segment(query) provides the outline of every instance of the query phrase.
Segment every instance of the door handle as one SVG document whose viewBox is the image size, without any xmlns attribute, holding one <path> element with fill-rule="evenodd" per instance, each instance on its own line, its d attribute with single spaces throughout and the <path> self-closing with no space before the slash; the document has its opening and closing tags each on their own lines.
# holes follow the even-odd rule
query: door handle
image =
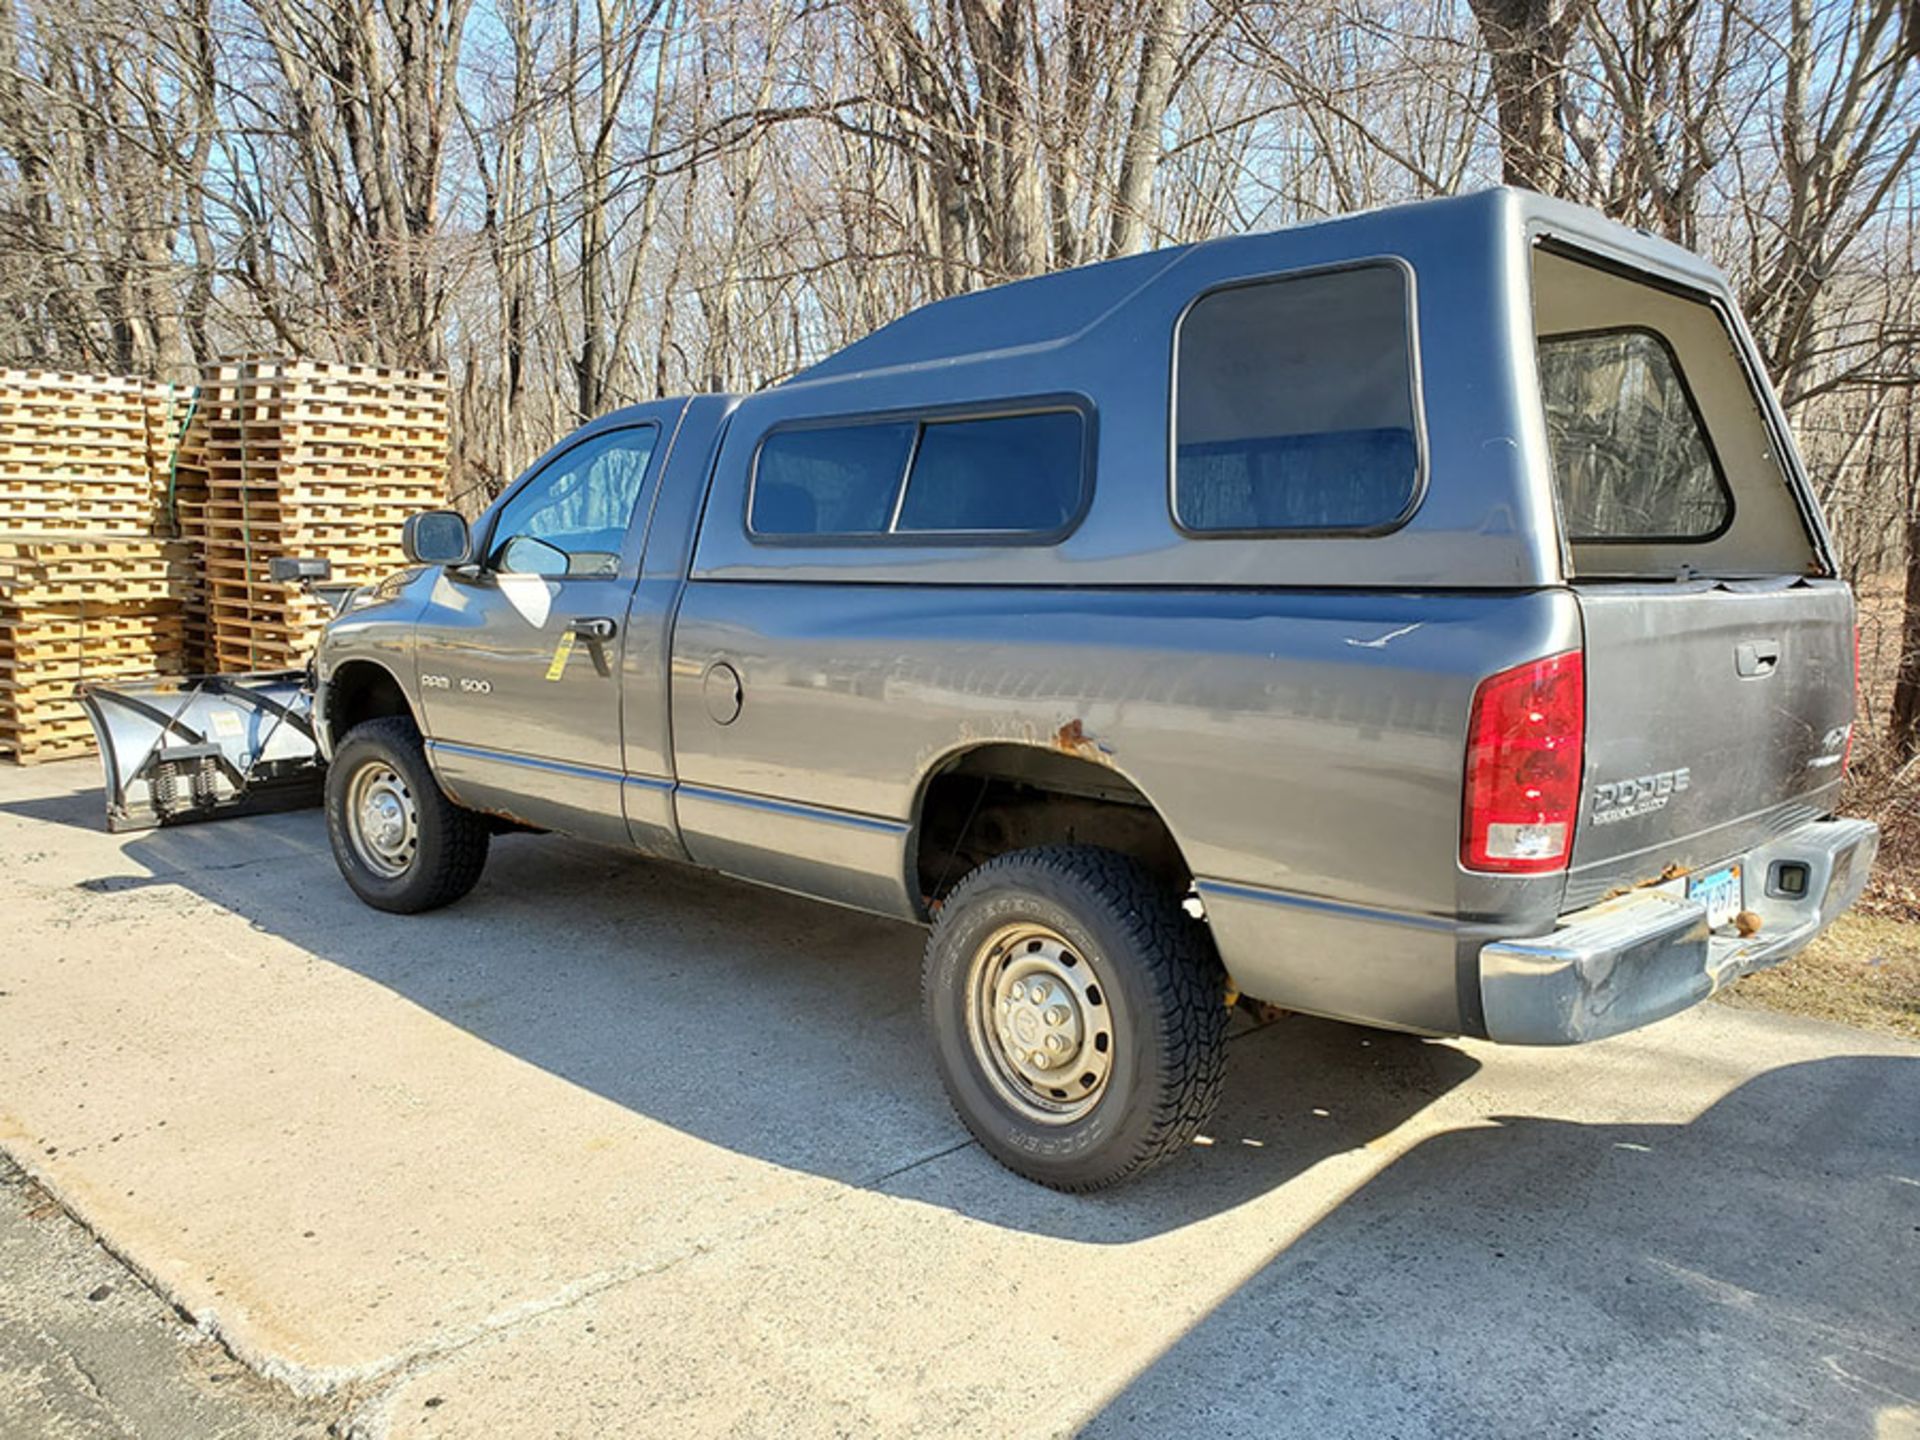
<svg viewBox="0 0 1920 1440">
<path fill-rule="evenodd" d="M 616 621 L 608 617 L 583 617 L 572 620 L 570 628 L 572 633 L 581 638 L 594 641 L 604 641 L 612 639 L 617 631 Z"/>
<path fill-rule="evenodd" d="M 1736 647 L 1736 672 L 1743 678 L 1763 678 L 1773 673 L 1780 659 L 1780 648 L 1777 642 L 1772 640 L 1741 642 Z"/>
</svg>

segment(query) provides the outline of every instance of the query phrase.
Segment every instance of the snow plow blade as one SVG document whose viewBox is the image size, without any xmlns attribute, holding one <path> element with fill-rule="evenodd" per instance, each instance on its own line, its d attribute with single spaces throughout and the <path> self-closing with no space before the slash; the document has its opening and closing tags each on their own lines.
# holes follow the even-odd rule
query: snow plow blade
<svg viewBox="0 0 1920 1440">
<path fill-rule="evenodd" d="M 284 671 L 83 684 L 77 695 L 94 729 L 104 770 L 108 829 L 115 832 L 319 805 L 324 769 L 312 727 L 312 695 L 303 671 Z"/>
</svg>

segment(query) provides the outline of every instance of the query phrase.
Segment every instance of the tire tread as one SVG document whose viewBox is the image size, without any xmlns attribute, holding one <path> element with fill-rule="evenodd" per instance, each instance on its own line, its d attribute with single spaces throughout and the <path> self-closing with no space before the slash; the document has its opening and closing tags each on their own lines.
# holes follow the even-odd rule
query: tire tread
<svg viewBox="0 0 1920 1440">
<path fill-rule="evenodd" d="M 1086 899 L 1105 908 L 1128 936 L 1131 961 L 1141 966 L 1153 1001 L 1144 1022 L 1162 1026 L 1169 1069 L 1157 1094 L 1139 1097 L 1153 1109 L 1150 1122 L 1130 1152 L 1096 1177 L 1076 1181 L 1034 1173 L 1028 1177 L 1065 1193 L 1088 1193 L 1132 1178 L 1184 1152 L 1214 1111 L 1225 1085 L 1227 1011 L 1224 1001 L 1225 974 L 1204 925 L 1185 912 L 1178 897 L 1136 860 L 1117 852 L 1087 845 L 1050 845 L 1006 853 L 975 868 L 950 893 L 927 943 L 930 960 L 942 938 L 942 925 L 973 894 L 1007 876 L 1042 872 L 1063 888 L 1080 890 Z M 930 962 L 923 975 L 923 999 L 931 1020 L 934 967 Z M 995 1146 L 957 1105 L 956 1113 L 977 1140 L 994 1152 Z"/>
<path fill-rule="evenodd" d="M 419 784 L 416 776 L 408 776 L 423 834 L 437 832 L 440 837 L 430 868 L 410 877 L 403 897 L 394 897 L 399 902 L 377 901 L 360 891 L 367 902 L 400 913 L 417 913 L 443 907 L 467 895 L 479 881 L 489 854 L 491 831 L 486 817 L 455 804 L 433 780 L 419 732 L 409 717 L 389 716 L 367 720 L 354 727 L 341 741 L 340 750 L 357 741 L 369 741 L 416 761 L 427 783 Z M 333 819 L 329 803 L 330 830 Z"/>
</svg>

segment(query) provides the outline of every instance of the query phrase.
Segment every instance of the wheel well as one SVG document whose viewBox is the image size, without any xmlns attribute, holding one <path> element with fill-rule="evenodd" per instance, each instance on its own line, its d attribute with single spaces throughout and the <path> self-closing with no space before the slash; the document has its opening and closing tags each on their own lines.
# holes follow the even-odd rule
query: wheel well
<svg viewBox="0 0 1920 1440">
<path fill-rule="evenodd" d="M 392 674 L 382 666 L 368 661 L 353 661 L 341 666 L 329 682 L 326 722 L 329 737 L 335 745 L 354 727 L 370 719 L 394 716 L 415 720 L 402 687 Z"/>
<path fill-rule="evenodd" d="M 1108 764 L 1031 745 L 1002 743 L 979 746 L 946 759 L 925 784 L 917 814 L 913 863 L 918 892 L 929 905 L 936 904 L 971 870 L 1000 854 L 1050 844 L 1091 844 L 1137 858 L 1180 893 L 1191 884 L 1191 873 L 1167 824 L 1142 791 Z"/>
</svg>

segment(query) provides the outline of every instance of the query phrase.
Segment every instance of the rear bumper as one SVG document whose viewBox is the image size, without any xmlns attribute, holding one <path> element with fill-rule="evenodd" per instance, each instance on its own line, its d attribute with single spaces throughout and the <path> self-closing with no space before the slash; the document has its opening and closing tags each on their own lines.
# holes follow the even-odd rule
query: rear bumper
<svg viewBox="0 0 1920 1440">
<path fill-rule="evenodd" d="M 1704 905 L 1683 896 L 1652 889 L 1635 890 L 1568 916 L 1547 936 L 1489 942 L 1480 950 L 1480 987 L 1489 1039 L 1524 1044 L 1571 1044 L 1617 1034 L 1686 1009 L 1741 976 L 1781 963 L 1802 949 L 1857 899 L 1866 884 L 1879 841 L 1878 827 L 1868 821 L 1842 818 L 1804 825 L 1739 857 L 1746 885 L 1745 906 L 1761 918 L 1760 929 L 1750 937 L 1709 932 Z M 1807 866 L 1807 885 L 1800 897 L 1768 893 L 1776 864 L 1794 861 Z"/>
</svg>

